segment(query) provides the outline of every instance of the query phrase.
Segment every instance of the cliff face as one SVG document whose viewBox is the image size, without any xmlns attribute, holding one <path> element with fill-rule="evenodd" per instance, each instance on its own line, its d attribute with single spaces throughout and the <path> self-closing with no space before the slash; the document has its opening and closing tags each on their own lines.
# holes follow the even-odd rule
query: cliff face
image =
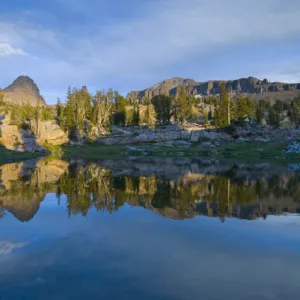
<svg viewBox="0 0 300 300">
<path fill-rule="evenodd" d="M 19 76 L 13 83 L 3 90 L 3 100 L 6 102 L 19 105 L 28 104 L 35 106 L 45 106 L 46 102 L 41 95 L 38 87 L 32 79 L 27 76 Z"/>
<path fill-rule="evenodd" d="M 153 98 L 152 97 L 160 94 L 175 95 L 179 85 L 186 84 L 188 93 L 194 95 L 216 95 L 220 93 L 220 84 L 225 81 L 228 91 L 232 91 L 233 95 L 248 95 L 257 100 L 264 98 L 273 101 L 277 99 L 285 100 L 293 98 L 299 94 L 300 94 L 300 83 L 290 84 L 278 82 L 270 82 L 266 79 L 262 80 L 252 77 L 226 81 L 215 80 L 204 82 L 200 82 L 190 79 L 177 78 L 168 79 L 156 84 L 150 88 L 140 91 L 133 91 L 128 94 L 127 98 L 132 100 L 137 99 L 142 99 L 145 97 Z"/>
</svg>

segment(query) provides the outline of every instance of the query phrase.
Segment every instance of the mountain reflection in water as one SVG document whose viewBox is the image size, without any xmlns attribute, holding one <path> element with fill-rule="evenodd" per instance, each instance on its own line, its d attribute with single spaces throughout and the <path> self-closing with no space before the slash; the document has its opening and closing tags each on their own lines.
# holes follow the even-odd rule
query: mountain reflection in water
<svg viewBox="0 0 300 300">
<path fill-rule="evenodd" d="M 143 207 L 165 217 L 179 220 L 202 215 L 219 218 L 222 222 L 228 217 L 233 217 L 252 220 L 260 217 L 267 218 L 269 214 L 300 213 L 300 175 L 295 172 L 262 164 L 248 165 L 217 164 L 213 161 L 177 161 L 143 160 L 115 161 L 107 160 L 94 163 L 75 162 L 71 163 L 57 159 L 46 158 L 46 159 L 7 164 L 0 167 L 1 188 L 0 193 L 0 218 L 5 217 L 6 211 L 11 212 L 19 221 L 28 222 L 37 214 L 43 200 L 48 193 L 56 193 L 58 206 L 62 195 L 66 195 L 67 211 L 70 216 L 76 214 L 87 215 L 90 209 L 114 213 L 125 204 Z"/>
</svg>

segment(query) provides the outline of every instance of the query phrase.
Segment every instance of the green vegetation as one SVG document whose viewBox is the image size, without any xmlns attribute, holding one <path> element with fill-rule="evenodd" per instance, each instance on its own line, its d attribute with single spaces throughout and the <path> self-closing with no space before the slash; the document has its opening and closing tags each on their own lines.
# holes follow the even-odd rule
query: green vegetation
<svg viewBox="0 0 300 300">
<path fill-rule="evenodd" d="M 117 145 L 109 146 L 97 144 L 92 144 L 81 146 L 67 146 L 63 147 L 60 156 L 64 159 L 81 159 L 89 161 L 95 161 L 101 159 L 121 159 L 127 156 L 172 157 L 203 157 L 216 158 L 222 160 L 226 160 L 250 162 L 254 161 L 285 162 L 296 162 L 300 160 L 300 154 L 286 153 L 282 152 L 288 145 L 284 142 L 275 145 L 272 143 L 263 143 L 259 142 L 245 143 L 236 144 L 238 143 L 228 142 L 214 148 L 201 147 L 201 145 L 194 145 L 188 148 L 159 146 L 151 145 L 141 145 L 130 147 L 122 145 Z"/>
<path fill-rule="evenodd" d="M 208 97 L 204 102 L 214 106 L 214 114 L 210 111 L 209 119 L 213 119 L 215 127 L 220 128 L 225 128 L 236 123 L 243 124 L 245 120 L 253 119 L 259 124 L 270 125 L 278 128 L 286 118 L 296 127 L 299 127 L 300 121 L 300 98 L 298 97 L 291 101 L 285 102 L 278 100 L 272 104 L 268 101 L 261 99 L 260 101 L 256 102 L 249 97 L 238 96 L 235 100 L 230 93 L 228 93 L 225 83 L 221 83 L 221 92 L 219 100 L 213 96 Z"/>
<path fill-rule="evenodd" d="M 164 95 L 160 95 L 153 97 L 151 101 L 154 107 L 156 113 L 157 123 L 160 124 L 168 124 L 170 123 L 171 115 L 171 107 L 173 99 L 173 97 Z"/>
<path fill-rule="evenodd" d="M 34 159 L 40 157 L 41 157 L 41 153 L 22 152 L 17 152 L 10 150 L 9 150 L 4 147 L 0 146 L 0 165 L 7 163 L 21 161 L 29 159 Z"/>
</svg>

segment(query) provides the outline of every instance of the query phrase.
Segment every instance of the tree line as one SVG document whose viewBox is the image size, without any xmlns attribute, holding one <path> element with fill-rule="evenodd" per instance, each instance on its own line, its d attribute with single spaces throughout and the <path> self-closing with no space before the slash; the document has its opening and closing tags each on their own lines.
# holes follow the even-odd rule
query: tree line
<svg viewBox="0 0 300 300">
<path fill-rule="evenodd" d="M 182 123 L 189 119 L 199 117 L 199 110 L 197 106 L 197 99 L 187 93 L 185 86 L 179 87 L 177 96 L 163 95 L 157 95 L 151 99 L 145 98 L 140 101 L 135 101 L 126 99 L 117 92 L 110 89 L 107 91 L 99 91 L 92 95 L 85 86 L 79 89 L 75 88 L 73 89 L 69 88 L 67 94 L 66 100 L 63 104 L 59 99 L 56 106 L 56 120 L 63 130 L 67 132 L 71 138 L 82 132 L 90 134 L 95 126 L 104 132 L 109 132 L 112 125 L 129 126 L 137 126 L 146 125 L 152 127 L 163 124 L 169 124 L 173 121 Z"/>
<path fill-rule="evenodd" d="M 250 119 L 255 120 L 258 124 L 265 125 L 269 125 L 277 127 L 281 125 L 284 120 L 287 119 L 297 127 L 300 127 L 300 97 L 296 97 L 291 101 L 276 100 L 273 104 L 268 100 L 263 99 L 256 101 L 249 97 L 238 96 L 236 99 L 227 90 L 224 82 L 221 86 L 221 90 L 219 99 L 213 96 L 208 97 L 205 101 L 208 104 L 213 108 L 207 115 L 207 119 L 212 119 L 216 127 L 224 128 L 229 126 L 233 123 L 242 123 Z"/>
<path fill-rule="evenodd" d="M 100 133 L 109 133 L 112 125 L 127 126 L 147 126 L 151 127 L 173 123 L 181 124 L 187 121 L 196 120 L 202 115 L 207 126 L 214 126 L 218 128 L 225 128 L 234 123 L 242 123 L 251 119 L 262 125 L 280 126 L 283 121 L 287 119 L 297 127 L 300 127 L 300 97 L 284 102 L 278 99 L 274 104 L 267 100 L 255 101 L 249 97 L 238 96 L 234 97 L 227 89 L 226 84 L 222 83 L 219 97 L 212 96 L 197 98 L 188 93 L 185 85 L 178 86 L 176 95 L 159 94 L 151 98 L 145 97 L 140 100 L 130 100 L 125 98 L 116 91 L 110 89 L 106 91 L 98 91 L 93 94 L 89 92 L 86 86 L 79 88 L 68 89 L 65 101 L 58 100 L 55 108 L 47 106 L 37 107 L 26 105 L 20 106 L 4 103 L 0 92 L 0 106 L 2 111 L 10 114 L 11 121 L 25 128 L 32 127 L 33 123 L 37 124 L 41 120 L 55 120 L 64 131 L 68 133 L 71 139 L 79 135 L 96 136 Z"/>
</svg>

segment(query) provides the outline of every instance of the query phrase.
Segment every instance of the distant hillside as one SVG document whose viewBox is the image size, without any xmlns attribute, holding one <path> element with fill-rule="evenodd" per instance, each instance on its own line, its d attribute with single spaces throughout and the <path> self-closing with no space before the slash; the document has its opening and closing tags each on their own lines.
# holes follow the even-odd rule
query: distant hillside
<svg viewBox="0 0 300 300">
<path fill-rule="evenodd" d="M 39 88 L 31 78 L 27 76 L 19 76 L 14 82 L 2 91 L 4 96 L 3 100 L 9 103 L 21 105 L 25 104 L 29 104 L 33 106 L 45 106 L 46 102 L 40 94 Z"/>
<path fill-rule="evenodd" d="M 277 99 L 286 100 L 291 99 L 300 94 L 300 83 L 290 84 L 278 82 L 270 82 L 266 79 L 262 80 L 253 77 L 237 79 L 237 80 L 224 81 L 218 80 L 213 80 L 205 82 L 198 82 L 194 80 L 176 77 L 174 78 L 165 80 L 151 87 L 141 91 L 133 91 L 128 94 L 127 98 L 132 100 L 137 99 L 142 99 L 145 97 L 151 98 L 156 95 L 163 94 L 168 94 L 175 95 L 178 87 L 184 83 L 187 87 L 188 94 L 205 96 L 210 95 L 216 95 L 220 93 L 220 82 L 226 82 L 228 91 L 232 91 L 233 95 L 247 95 L 257 100 L 264 98 L 274 102 Z"/>
</svg>

